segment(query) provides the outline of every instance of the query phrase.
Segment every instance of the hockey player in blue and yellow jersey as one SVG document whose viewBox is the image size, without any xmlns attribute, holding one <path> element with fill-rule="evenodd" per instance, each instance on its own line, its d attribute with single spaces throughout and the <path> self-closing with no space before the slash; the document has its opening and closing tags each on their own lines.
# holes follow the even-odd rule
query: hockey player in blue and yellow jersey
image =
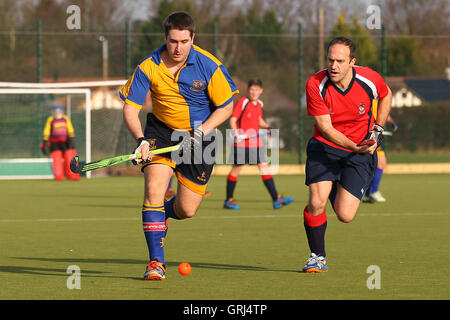
<svg viewBox="0 0 450 320">
<path fill-rule="evenodd" d="M 213 159 L 193 159 L 198 150 L 215 150 L 215 129 L 231 115 L 233 108 L 233 97 L 238 91 L 228 72 L 221 62 L 208 52 L 193 44 L 195 33 L 195 25 L 191 16 L 184 12 L 174 12 L 164 20 L 165 44 L 148 56 L 138 65 L 133 74 L 119 93 L 125 103 L 123 110 L 125 124 L 138 143 L 135 151 L 143 154 L 141 161 L 145 180 L 145 190 L 142 214 L 144 232 L 149 250 L 150 261 L 144 274 L 144 280 L 165 280 L 164 241 L 168 218 L 181 219 L 193 217 L 199 208 L 214 165 L 214 151 L 210 154 Z M 191 157 L 180 162 L 172 158 L 170 153 L 152 157 L 151 150 L 176 145 L 180 140 L 173 139 L 174 133 L 189 132 L 191 139 L 183 139 L 184 148 L 189 147 Z M 143 130 L 138 115 L 149 91 L 152 103 L 152 113 L 148 114 L 145 130 Z M 178 180 L 177 195 L 169 201 L 164 202 L 164 195 L 174 171 Z"/>
</svg>

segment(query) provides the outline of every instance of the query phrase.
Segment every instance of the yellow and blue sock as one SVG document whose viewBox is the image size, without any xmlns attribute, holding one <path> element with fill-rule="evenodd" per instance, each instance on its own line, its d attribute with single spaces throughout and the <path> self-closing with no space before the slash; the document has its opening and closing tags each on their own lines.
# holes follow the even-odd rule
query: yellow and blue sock
<svg viewBox="0 0 450 320">
<path fill-rule="evenodd" d="M 164 240 L 166 228 L 165 221 L 165 212 L 163 204 L 159 205 L 152 205 L 144 204 L 142 210 L 142 214 L 143 228 L 149 252 L 150 261 L 156 260 L 164 264 L 165 263 L 164 252 Z"/>
</svg>

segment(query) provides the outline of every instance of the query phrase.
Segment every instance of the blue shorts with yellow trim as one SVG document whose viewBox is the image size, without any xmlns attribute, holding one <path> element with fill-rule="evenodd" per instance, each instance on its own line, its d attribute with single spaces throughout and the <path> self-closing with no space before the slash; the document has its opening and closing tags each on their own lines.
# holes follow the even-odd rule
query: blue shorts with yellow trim
<svg viewBox="0 0 450 320">
<path fill-rule="evenodd" d="M 202 148 L 202 155 L 199 159 L 198 155 L 190 154 L 185 157 L 181 155 L 177 158 L 173 158 L 173 153 L 166 153 L 153 156 L 152 160 L 148 163 L 143 164 L 142 171 L 149 165 L 154 164 L 165 164 L 173 168 L 179 182 L 194 192 L 200 194 L 204 194 L 213 170 L 215 159 L 215 149 L 216 145 L 215 134 L 214 132 L 204 137 Z M 172 146 L 181 142 L 183 138 L 183 134 L 174 134 L 174 130 L 170 128 L 162 122 L 152 113 L 148 113 L 146 126 L 144 132 L 145 137 L 148 141 L 150 146 L 150 151 L 161 148 Z"/>
</svg>

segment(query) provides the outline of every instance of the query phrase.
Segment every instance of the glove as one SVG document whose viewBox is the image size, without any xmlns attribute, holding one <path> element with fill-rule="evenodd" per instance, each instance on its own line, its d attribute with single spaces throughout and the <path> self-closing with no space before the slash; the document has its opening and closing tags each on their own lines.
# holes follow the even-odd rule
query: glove
<svg viewBox="0 0 450 320">
<path fill-rule="evenodd" d="M 399 128 L 399 127 L 396 122 L 392 122 L 391 126 L 392 124 L 392 132 L 395 133 Z"/>
<path fill-rule="evenodd" d="M 43 140 L 40 145 L 41 150 L 44 156 L 45 154 L 46 156 L 50 154 L 50 142 L 47 140 Z"/>
<path fill-rule="evenodd" d="M 138 143 L 136 149 L 134 151 L 135 155 L 136 153 L 140 153 L 141 150 L 140 149 L 142 146 L 146 144 L 149 145 L 149 143 L 146 139 L 145 137 L 141 137 L 138 139 Z M 134 165 L 138 165 L 140 163 L 136 160 L 138 159 L 133 159 L 132 162 Z M 143 163 L 147 163 L 151 161 L 151 158 L 148 159 L 141 162 Z"/>
<path fill-rule="evenodd" d="M 243 134 L 244 135 L 239 135 L 235 137 L 236 141 L 237 142 L 241 142 L 247 139 L 248 137 L 247 135 Z"/>
<path fill-rule="evenodd" d="M 372 131 L 370 131 L 367 135 L 357 146 L 372 145 L 376 143 L 377 143 L 378 146 L 381 146 L 383 142 L 383 134 L 384 128 L 378 124 L 374 124 L 373 128 L 372 126 Z"/>
<path fill-rule="evenodd" d="M 180 148 L 183 152 L 187 152 L 187 150 L 192 150 L 190 151 L 195 153 L 199 152 L 195 150 L 199 150 L 201 151 L 204 135 L 203 131 L 199 128 L 197 128 L 190 132 L 191 136 L 189 137 L 185 137 L 181 143 Z"/>
</svg>

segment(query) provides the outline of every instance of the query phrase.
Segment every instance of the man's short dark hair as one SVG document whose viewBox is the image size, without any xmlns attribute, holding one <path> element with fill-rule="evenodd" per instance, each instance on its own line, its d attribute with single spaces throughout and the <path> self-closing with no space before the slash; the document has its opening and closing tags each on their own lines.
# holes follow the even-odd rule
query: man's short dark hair
<svg viewBox="0 0 450 320">
<path fill-rule="evenodd" d="M 163 23 L 165 33 L 166 37 L 168 35 L 170 30 L 174 29 L 179 30 L 189 30 L 191 38 L 195 32 L 195 24 L 193 19 L 188 13 L 180 11 L 176 12 L 174 12 L 167 16 Z"/>
<path fill-rule="evenodd" d="M 339 37 L 335 37 L 329 44 L 327 48 L 327 52 L 329 52 L 329 50 L 333 45 L 338 44 L 342 44 L 350 48 L 350 60 L 351 60 L 356 57 L 357 46 L 356 45 L 351 39 L 341 36 L 337 36 Z"/>
<path fill-rule="evenodd" d="M 263 85 L 261 80 L 259 79 L 252 79 L 248 81 L 248 88 L 250 88 L 252 86 L 258 86 L 262 88 L 263 88 Z"/>
</svg>

